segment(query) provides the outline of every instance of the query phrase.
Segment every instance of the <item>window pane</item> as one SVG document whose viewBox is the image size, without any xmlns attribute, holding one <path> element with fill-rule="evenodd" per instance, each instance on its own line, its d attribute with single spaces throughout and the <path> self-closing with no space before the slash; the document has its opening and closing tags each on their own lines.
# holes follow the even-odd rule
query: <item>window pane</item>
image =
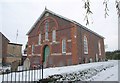
<svg viewBox="0 0 120 83">
<path fill-rule="evenodd" d="M 48 38 L 48 32 L 46 32 L 45 35 L 45 40 L 49 39 Z"/>
<path fill-rule="evenodd" d="M 99 41 L 98 43 L 99 55 L 101 55 L 101 45 Z"/>
<path fill-rule="evenodd" d="M 66 53 L 66 40 L 64 38 L 62 41 L 62 53 Z"/>
<path fill-rule="evenodd" d="M 47 20 L 45 24 L 46 32 L 48 32 L 48 22 Z"/>
<path fill-rule="evenodd" d="M 52 40 L 55 41 L 56 41 L 56 31 L 54 29 L 52 35 Z"/>
<path fill-rule="evenodd" d="M 41 42 L 41 34 L 39 34 L 38 43 L 40 46 Z"/>
<path fill-rule="evenodd" d="M 32 45 L 32 54 L 34 54 L 34 45 Z"/>
<path fill-rule="evenodd" d="M 49 25 L 47 20 L 45 24 L 45 40 L 48 40 L 48 29 Z"/>
<path fill-rule="evenodd" d="M 88 37 L 84 36 L 84 53 L 87 54 L 88 54 L 88 45 L 87 38 Z"/>
</svg>

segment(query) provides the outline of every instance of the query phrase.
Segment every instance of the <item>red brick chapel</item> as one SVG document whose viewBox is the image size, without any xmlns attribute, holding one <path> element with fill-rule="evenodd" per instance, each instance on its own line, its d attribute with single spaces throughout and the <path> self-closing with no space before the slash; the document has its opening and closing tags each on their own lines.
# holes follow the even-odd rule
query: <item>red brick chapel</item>
<svg viewBox="0 0 120 83">
<path fill-rule="evenodd" d="M 105 58 L 104 39 L 104 37 L 103 37 L 89 29 L 80 24 L 75 21 L 71 20 L 67 18 L 57 14 L 47 9 L 45 9 L 41 15 L 28 32 L 27 34 L 28 36 L 28 42 L 27 55 L 30 60 L 31 64 L 31 66 L 33 65 L 37 65 L 42 63 L 43 60 L 44 62 L 44 67 L 49 67 L 66 66 L 79 64 L 92 62 L 104 60 Z"/>
</svg>

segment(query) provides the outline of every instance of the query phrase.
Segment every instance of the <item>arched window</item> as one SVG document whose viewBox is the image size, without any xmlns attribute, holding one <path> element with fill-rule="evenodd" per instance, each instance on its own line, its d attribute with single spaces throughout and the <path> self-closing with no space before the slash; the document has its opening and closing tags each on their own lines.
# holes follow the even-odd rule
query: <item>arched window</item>
<svg viewBox="0 0 120 83">
<path fill-rule="evenodd" d="M 55 42 L 56 42 L 56 30 L 53 30 L 52 33 L 52 41 Z"/>
<path fill-rule="evenodd" d="M 84 36 L 84 54 L 88 54 L 88 41 L 86 36 Z"/>
<path fill-rule="evenodd" d="M 45 40 L 48 40 L 48 29 L 49 25 L 47 20 L 45 24 Z"/>
<path fill-rule="evenodd" d="M 100 40 L 98 43 L 99 55 L 101 55 L 101 45 Z"/>
<path fill-rule="evenodd" d="M 64 38 L 62 41 L 62 53 L 66 53 L 66 40 Z"/>
</svg>

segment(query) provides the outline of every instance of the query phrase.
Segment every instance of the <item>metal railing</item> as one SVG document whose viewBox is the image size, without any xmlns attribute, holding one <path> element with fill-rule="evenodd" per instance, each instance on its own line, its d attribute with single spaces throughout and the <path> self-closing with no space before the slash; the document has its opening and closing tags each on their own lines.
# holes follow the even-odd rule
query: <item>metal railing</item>
<svg viewBox="0 0 120 83">
<path fill-rule="evenodd" d="M 29 69 L 27 69 L 27 70 L 22 67 L 20 68 L 22 69 L 14 70 L 14 71 L 7 69 L 2 71 L 0 76 L 2 77 L 2 83 L 21 83 L 25 82 L 26 83 L 27 82 L 32 83 L 30 82 L 34 82 L 34 83 L 40 80 L 41 79 L 43 79 L 43 69 L 42 65 L 38 65 L 33 67 Z"/>
</svg>

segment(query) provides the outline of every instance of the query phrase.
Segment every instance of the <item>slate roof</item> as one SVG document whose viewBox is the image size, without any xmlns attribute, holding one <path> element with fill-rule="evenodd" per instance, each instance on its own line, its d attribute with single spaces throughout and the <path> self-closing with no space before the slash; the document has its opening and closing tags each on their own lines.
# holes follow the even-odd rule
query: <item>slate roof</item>
<svg viewBox="0 0 120 83">
<path fill-rule="evenodd" d="M 73 23 L 88 31 L 102 38 L 104 38 L 104 37 L 89 29 L 77 22 L 73 20 L 69 19 L 65 17 L 55 13 L 52 11 L 45 8 L 45 10 L 43 12 L 34 24 L 28 32 L 27 34 L 28 36 L 30 32 L 34 29 L 36 25 L 41 19 L 46 12 L 47 12 L 56 16 L 63 19 Z"/>
</svg>

